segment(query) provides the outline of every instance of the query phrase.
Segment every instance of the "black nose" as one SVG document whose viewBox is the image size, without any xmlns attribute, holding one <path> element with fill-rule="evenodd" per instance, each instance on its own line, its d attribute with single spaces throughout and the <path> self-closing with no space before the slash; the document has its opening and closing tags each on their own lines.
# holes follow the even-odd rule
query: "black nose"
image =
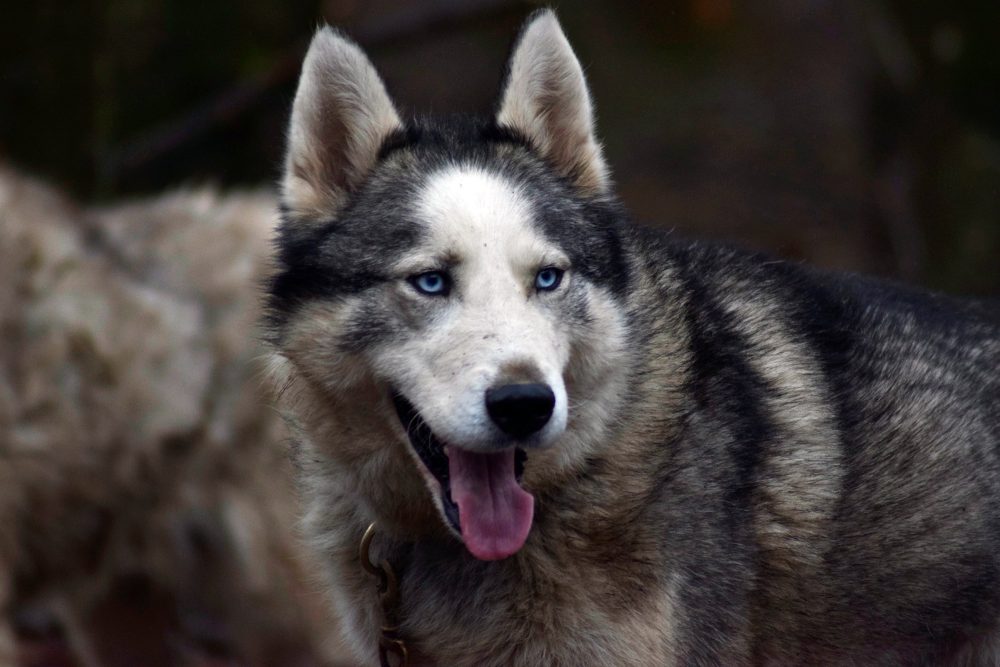
<svg viewBox="0 0 1000 667">
<path fill-rule="evenodd" d="M 555 403 L 555 396 L 548 385 L 536 383 L 510 384 L 487 390 L 485 399 L 488 413 L 493 421 L 503 432 L 516 438 L 522 438 L 541 430 L 550 419 Z"/>
</svg>

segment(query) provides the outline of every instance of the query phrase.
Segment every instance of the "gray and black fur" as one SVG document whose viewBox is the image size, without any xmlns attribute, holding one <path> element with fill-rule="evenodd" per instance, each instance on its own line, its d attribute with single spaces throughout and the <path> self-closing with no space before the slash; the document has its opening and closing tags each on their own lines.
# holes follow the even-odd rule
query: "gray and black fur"
<svg viewBox="0 0 1000 667">
<path fill-rule="evenodd" d="M 537 119 L 500 111 L 495 119 L 400 120 L 376 91 L 381 118 L 366 118 L 335 94 L 327 112 L 377 138 L 363 159 L 317 129 L 298 134 L 363 170 L 345 176 L 296 164 L 295 114 L 288 170 L 301 169 L 308 191 L 287 180 L 275 275 L 270 283 L 268 331 L 286 409 L 299 436 L 299 462 L 308 504 L 306 532 L 329 565 L 328 576 L 361 660 L 373 661 L 379 606 L 356 557 L 356 542 L 368 521 L 379 521 L 381 549 L 402 575 L 402 633 L 430 665 L 998 665 L 1000 656 L 1000 317 L 996 307 L 857 276 L 828 273 L 734 249 L 682 240 L 631 225 L 613 194 L 592 128 L 573 125 L 591 113 L 585 86 L 558 87 L 569 76 L 561 69 Z M 569 403 L 566 431 L 551 447 L 528 448 L 524 484 L 535 496 L 534 524 L 524 548 L 503 561 L 473 559 L 444 524 L 391 407 L 393 351 L 431 334 L 447 319 L 429 303 L 400 307 L 391 267 L 433 232 L 413 207 L 436 174 L 457 165 L 498 178 L 529 203 L 535 232 L 567 255 L 574 276 L 563 299 L 543 307 L 572 351 L 563 367 Z M 550 11 L 529 18 L 504 91 L 517 85 L 517 58 L 538 52 L 570 71 L 558 26 Z M 357 46 L 326 30 L 302 78 L 318 63 L 361 68 Z M 612 350 L 595 342 L 614 322 L 620 321 L 623 345 Z M 587 113 L 544 126 L 573 103 Z M 319 104 L 303 83 L 295 108 Z M 357 89 L 374 86 L 364 68 Z"/>
</svg>

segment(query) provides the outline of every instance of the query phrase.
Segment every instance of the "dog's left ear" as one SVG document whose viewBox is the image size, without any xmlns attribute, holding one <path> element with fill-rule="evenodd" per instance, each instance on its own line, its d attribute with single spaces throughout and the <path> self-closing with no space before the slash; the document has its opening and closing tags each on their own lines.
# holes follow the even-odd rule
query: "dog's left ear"
<svg viewBox="0 0 1000 667">
<path fill-rule="evenodd" d="M 315 34 L 304 61 L 291 116 L 282 193 L 283 203 L 294 220 L 325 221 L 336 214 L 349 196 L 362 182 L 376 162 L 379 148 L 386 137 L 403 127 L 396 110 L 375 68 L 357 45 L 337 31 L 324 27 Z"/>
<path fill-rule="evenodd" d="M 536 12 L 527 20 L 511 56 L 497 116 L 497 123 L 519 131 L 566 177 L 587 193 L 598 195 L 608 192 L 610 186 L 608 170 L 594 132 L 594 120 L 591 101 L 582 69 L 553 12 L 547 9 Z"/>
</svg>

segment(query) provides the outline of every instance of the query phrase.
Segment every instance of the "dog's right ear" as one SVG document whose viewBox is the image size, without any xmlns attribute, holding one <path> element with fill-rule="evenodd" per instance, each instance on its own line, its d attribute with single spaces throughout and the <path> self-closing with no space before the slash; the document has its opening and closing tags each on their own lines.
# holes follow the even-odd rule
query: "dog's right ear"
<svg viewBox="0 0 1000 667">
<path fill-rule="evenodd" d="M 527 137 L 560 173 L 583 190 L 595 195 L 606 194 L 610 188 L 610 178 L 600 145 L 595 136 L 592 104 L 582 68 L 551 9 L 538 10 L 528 18 L 508 63 L 508 71 L 497 114 L 497 124 L 517 130 Z"/>
<path fill-rule="evenodd" d="M 329 27 L 323 27 L 314 36 L 304 61 L 291 116 L 282 189 L 283 204 L 291 220 L 327 220 L 339 210 L 348 194 L 357 188 L 376 162 L 381 144 L 389 134 L 403 128 L 399 116 L 372 64 L 357 45 Z"/>
</svg>

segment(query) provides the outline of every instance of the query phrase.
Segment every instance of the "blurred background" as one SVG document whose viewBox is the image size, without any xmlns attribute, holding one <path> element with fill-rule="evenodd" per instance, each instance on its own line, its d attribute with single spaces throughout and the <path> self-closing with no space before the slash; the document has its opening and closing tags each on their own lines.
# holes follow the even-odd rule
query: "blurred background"
<svg viewBox="0 0 1000 667">
<path fill-rule="evenodd" d="M 296 500 L 286 457 L 286 433 L 273 410 L 253 334 L 284 141 L 283 136 L 301 59 L 317 23 L 340 25 L 369 52 L 402 112 L 490 111 L 511 39 L 534 3 L 510 0 L 198 0 L 39 0 L 5 4 L 0 22 L 0 389 L 0 667 L 347 665 L 311 562 L 295 537 Z M 822 266 L 871 273 L 959 293 L 996 297 L 1000 287 L 1000 2 L 961 0 L 946 3 L 911 0 L 672 0 L 657 2 L 567 1 L 554 4 L 589 77 L 602 135 L 621 195 L 637 220 L 692 236 L 727 240 Z"/>
<path fill-rule="evenodd" d="M 1000 4 L 983 0 L 959 0 L 947 3 L 906 0 L 675 0 L 659 2 L 598 1 L 557 3 L 557 8 L 590 79 L 608 152 L 623 198 L 638 219 L 701 236 L 727 238 L 819 264 L 873 272 L 959 292 L 990 293 L 1000 286 L 1000 55 L 996 43 Z M 17 165 L 54 181 L 87 202 L 156 191 L 182 183 L 210 182 L 228 186 L 274 182 L 283 144 L 283 132 L 302 52 L 317 22 L 341 25 L 367 49 L 405 111 L 488 111 L 512 35 L 533 3 L 504 0 L 355 0 L 289 1 L 42 0 L 5 6 L 0 36 L 0 154 Z"/>
</svg>

